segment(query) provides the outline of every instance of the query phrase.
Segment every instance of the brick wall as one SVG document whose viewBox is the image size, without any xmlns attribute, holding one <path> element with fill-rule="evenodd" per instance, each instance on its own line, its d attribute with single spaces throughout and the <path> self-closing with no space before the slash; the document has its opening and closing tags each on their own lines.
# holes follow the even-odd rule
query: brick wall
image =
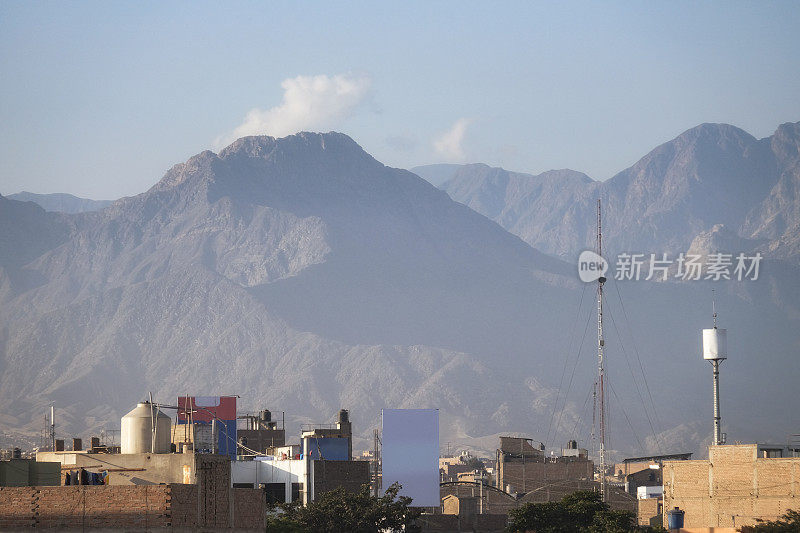
<svg viewBox="0 0 800 533">
<path fill-rule="evenodd" d="M 263 531 L 265 525 L 266 511 L 266 495 L 264 491 L 244 488 L 239 489 L 231 489 L 234 501 L 234 527 L 240 529 L 259 529 Z"/>
<path fill-rule="evenodd" d="M 199 498 L 197 516 L 199 520 L 197 525 L 203 527 L 229 527 L 232 521 L 231 510 L 231 492 L 229 488 L 231 484 L 231 470 L 229 458 L 222 456 L 199 454 L 197 458 L 196 469 L 196 482 L 199 493 Z"/>
<path fill-rule="evenodd" d="M 800 509 L 800 459 L 790 458 L 762 459 L 756 457 L 756 445 L 710 446 L 710 460 L 672 461 L 664 462 L 664 512 L 677 506 L 685 511 L 685 527 L 737 527 L 754 524 L 756 518 L 772 520 L 783 514 L 789 509 Z"/>
<path fill-rule="evenodd" d="M 443 500 L 447 495 L 452 495 L 460 497 L 474 497 L 478 498 L 480 508 L 481 502 L 480 503 L 481 495 L 483 500 L 482 504 L 484 513 L 495 514 L 507 514 L 511 509 L 515 509 L 519 505 L 516 499 L 503 492 L 499 492 L 485 486 L 481 487 L 476 484 L 447 484 L 440 486 L 440 496 Z"/>
<path fill-rule="evenodd" d="M 417 525 L 420 526 L 422 533 L 469 532 L 478 531 L 484 533 L 502 533 L 505 529 L 507 525 L 508 519 L 506 515 L 494 515 L 490 514 L 476 515 L 467 522 L 463 520 L 457 515 L 431 514 L 423 514 L 417 521 Z"/>
<path fill-rule="evenodd" d="M 174 484 L 170 486 L 170 514 L 171 524 L 173 527 L 184 528 L 196 527 L 198 523 L 197 517 L 199 508 L 198 489 L 198 485 L 190 485 Z"/>
<path fill-rule="evenodd" d="M 87 486 L 12 488 L 0 488 L 0 529 L 21 528 L 111 528 L 123 525 L 130 527 L 165 527 L 169 525 L 170 487 L 166 485 L 135 487 Z"/>
<path fill-rule="evenodd" d="M 660 515 L 661 517 L 660 500 L 657 498 L 647 498 L 645 499 L 637 500 L 637 520 L 639 525 L 644 526 L 657 525 L 652 522 L 655 517 L 659 523 L 661 522 Z"/>
<path fill-rule="evenodd" d="M 207 527 L 214 528 L 263 529 L 265 518 L 265 496 L 262 490 L 250 489 L 231 489 L 226 487 L 217 494 L 203 494 L 196 485 L 171 484 L 167 485 L 122 486 L 13 487 L 0 487 L 0 530 L 39 528 L 139 528 L 143 529 L 168 527 L 187 528 Z M 231 525 L 231 510 L 234 519 Z"/>
<path fill-rule="evenodd" d="M 369 461 L 342 461 L 314 460 L 314 498 L 317 499 L 324 493 L 335 489 L 341 487 L 350 492 L 356 492 L 360 490 L 364 484 L 369 485 L 370 481 L 369 465 Z"/>
<path fill-rule="evenodd" d="M 515 492 L 529 492 L 559 482 L 571 480 L 593 480 L 594 465 L 592 461 L 552 462 L 528 462 L 524 463 L 515 461 L 500 463 L 499 481 L 503 490 L 510 484 Z"/>
</svg>

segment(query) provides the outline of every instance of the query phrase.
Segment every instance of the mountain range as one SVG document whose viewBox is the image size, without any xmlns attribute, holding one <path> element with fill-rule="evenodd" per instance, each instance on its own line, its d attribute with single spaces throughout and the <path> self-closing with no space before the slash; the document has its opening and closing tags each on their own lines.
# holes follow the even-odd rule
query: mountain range
<svg viewBox="0 0 800 533">
<path fill-rule="evenodd" d="M 572 261 L 582 251 L 595 245 L 595 199 L 602 199 L 605 216 L 612 222 L 604 232 L 604 241 L 614 252 L 685 252 L 697 235 L 720 224 L 748 242 L 746 251 L 763 248 L 773 258 L 797 258 L 800 254 L 800 123 L 785 123 L 770 137 L 757 139 L 741 129 L 726 124 L 702 124 L 657 147 L 631 167 L 602 182 L 593 180 L 584 174 L 569 170 L 550 171 L 535 175 L 511 172 L 481 164 L 418 167 L 412 170 L 424 177 L 431 176 L 454 199 L 489 217 L 539 250 Z"/>
<path fill-rule="evenodd" d="M 62 193 L 40 194 L 24 191 L 22 192 L 8 195 L 7 198 L 25 202 L 27 201 L 36 203 L 47 211 L 69 213 L 71 214 L 90 211 L 96 211 L 105 208 L 113 202 L 106 200 L 94 200 L 78 197 L 70 194 Z"/>
<path fill-rule="evenodd" d="M 742 439 L 775 439 L 797 430 L 785 414 L 798 375 L 796 230 L 797 124 L 781 126 L 772 138 L 758 141 L 730 126 L 702 125 L 655 150 L 629 169 L 602 184 L 571 170 L 532 176 L 476 165 L 438 168 L 453 171 L 440 190 L 411 172 L 383 166 L 346 135 L 302 133 L 284 138 L 246 137 L 217 153 L 203 152 L 176 166 L 146 193 L 116 201 L 102 210 L 77 213 L 49 212 L 34 204 L 0 196 L 0 420 L 6 440 L 32 438 L 41 427 L 46 406 L 55 401 L 60 431 L 68 435 L 117 427 L 119 417 L 150 391 L 167 403 L 180 394 L 239 394 L 244 409 L 285 411 L 291 435 L 295 423 L 329 421 L 340 407 L 348 408 L 361 438 L 369 437 L 383 407 L 439 407 L 443 440 L 490 449 L 497 434 L 522 432 L 557 447 L 568 438 L 589 439 L 593 357 L 591 329 L 593 293 L 575 275 L 576 252 L 593 246 L 595 197 L 603 198 L 609 249 L 669 252 L 731 245 L 764 252 L 766 258 L 758 282 L 610 283 L 609 372 L 615 386 L 610 406 L 619 431 L 613 445 L 620 453 L 697 448 L 708 434 L 710 374 L 698 356 L 699 329 L 710 322 L 711 286 L 731 334 L 732 356 L 723 366 L 723 415 L 731 433 Z"/>
</svg>

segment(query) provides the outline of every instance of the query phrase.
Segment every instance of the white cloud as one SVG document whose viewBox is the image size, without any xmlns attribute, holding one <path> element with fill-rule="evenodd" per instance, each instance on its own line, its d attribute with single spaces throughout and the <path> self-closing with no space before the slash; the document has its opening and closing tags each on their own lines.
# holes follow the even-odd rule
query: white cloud
<svg viewBox="0 0 800 533">
<path fill-rule="evenodd" d="M 471 121 L 466 118 L 459 118 L 450 129 L 434 140 L 434 147 L 437 153 L 449 161 L 455 161 L 459 162 L 464 160 L 465 156 L 462 145 L 466 130 Z"/>
<path fill-rule="evenodd" d="M 336 127 L 345 119 L 351 116 L 359 105 L 365 100 L 371 85 L 370 77 L 363 75 L 359 76 L 340 74 L 332 76 L 323 75 L 309 76 L 301 76 L 285 79 L 281 85 L 284 91 L 282 104 L 266 110 L 255 108 L 249 111 L 240 125 L 229 134 L 219 137 L 215 143 L 219 148 L 243 136 L 256 135 L 286 136 L 304 130 L 326 131 Z"/>
</svg>

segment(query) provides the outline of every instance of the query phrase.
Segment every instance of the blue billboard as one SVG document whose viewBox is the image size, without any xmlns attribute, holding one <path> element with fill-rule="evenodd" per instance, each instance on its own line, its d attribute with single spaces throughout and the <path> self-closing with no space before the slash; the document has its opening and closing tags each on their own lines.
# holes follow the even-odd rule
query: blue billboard
<svg viewBox="0 0 800 533">
<path fill-rule="evenodd" d="M 439 426 L 438 409 L 382 409 L 382 483 L 384 490 L 397 481 L 402 485 L 400 495 L 412 497 L 412 506 L 427 507 L 440 507 L 439 482 Z"/>
</svg>

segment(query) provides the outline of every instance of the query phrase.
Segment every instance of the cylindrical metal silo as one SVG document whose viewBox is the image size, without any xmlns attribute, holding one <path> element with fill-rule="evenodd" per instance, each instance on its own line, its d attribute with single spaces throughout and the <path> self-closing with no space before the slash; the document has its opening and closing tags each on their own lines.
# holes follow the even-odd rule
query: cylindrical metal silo
<svg viewBox="0 0 800 533">
<path fill-rule="evenodd" d="M 169 453 L 171 449 L 170 445 L 171 419 L 149 402 L 141 402 L 121 419 L 121 453 L 125 454 L 142 453 Z M 153 432 L 153 422 L 155 422 L 155 432 Z"/>
</svg>

